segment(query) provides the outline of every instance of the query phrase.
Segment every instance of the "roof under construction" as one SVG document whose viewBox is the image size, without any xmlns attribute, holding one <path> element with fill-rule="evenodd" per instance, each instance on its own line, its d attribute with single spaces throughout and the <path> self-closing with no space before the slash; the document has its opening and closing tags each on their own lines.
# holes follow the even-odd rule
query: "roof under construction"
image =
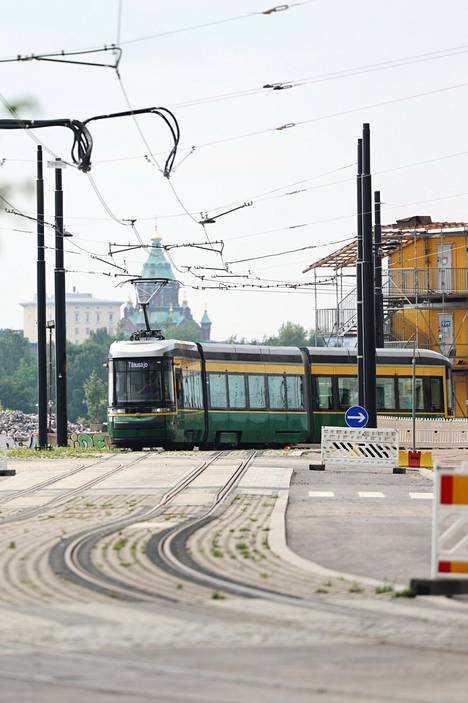
<svg viewBox="0 0 468 703">
<path fill-rule="evenodd" d="M 382 226 L 381 247 L 382 256 L 384 257 L 414 241 L 418 237 L 431 236 L 458 232 L 468 234 L 468 223 L 431 222 L 430 217 L 415 216 L 403 220 L 399 220 L 394 224 Z M 338 269 L 355 266 L 357 259 L 357 238 L 343 247 L 311 264 L 302 272 L 305 273 L 313 269 L 326 268 Z"/>
</svg>

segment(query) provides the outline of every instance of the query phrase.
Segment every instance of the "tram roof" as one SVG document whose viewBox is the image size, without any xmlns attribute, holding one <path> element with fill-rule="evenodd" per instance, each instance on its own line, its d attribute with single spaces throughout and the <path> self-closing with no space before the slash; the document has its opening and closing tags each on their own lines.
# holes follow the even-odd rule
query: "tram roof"
<svg viewBox="0 0 468 703">
<path fill-rule="evenodd" d="M 302 363 L 302 355 L 299 347 L 287 346 L 274 346 L 250 344 L 234 344 L 210 342 L 200 344 L 207 358 L 219 357 L 224 358 L 242 357 L 245 361 L 250 357 L 256 360 L 260 357 Z M 136 341 L 117 341 L 112 343 L 109 353 L 111 358 L 122 358 L 148 356 L 156 356 L 175 355 L 179 352 L 183 354 L 188 352 L 190 356 L 199 356 L 198 347 L 194 342 L 179 340 L 164 340 L 149 339 Z M 325 356 L 328 362 L 334 358 L 338 361 L 347 358 L 353 364 L 356 358 L 356 350 L 352 349 L 333 347 L 306 347 L 313 362 Z M 413 350 L 409 348 L 400 349 L 390 348 L 377 349 L 377 359 L 385 359 L 387 364 L 390 360 L 409 362 L 413 355 Z M 451 365 L 451 361 L 438 352 L 424 349 L 417 349 L 415 353 L 418 360 L 434 364 Z"/>
</svg>

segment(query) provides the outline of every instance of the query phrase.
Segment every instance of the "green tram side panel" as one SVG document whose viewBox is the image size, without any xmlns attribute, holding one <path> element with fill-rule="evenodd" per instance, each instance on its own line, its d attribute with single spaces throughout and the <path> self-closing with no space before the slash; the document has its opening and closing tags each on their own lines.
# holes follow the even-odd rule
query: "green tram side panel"
<svg viewBox="0 0 468 703">
<path fill-rule="evenodd" d="M 203 439 L 204 431 L 204 412 L 202 408 L 195 410 L 178 410 L 177 414 L 171 417 L 168 423 L 167 441 L 175 445 L 199 445 Z"/>
<path fill-rule="evenodd" d="M 232 444 L 247 445 L 268 445 L 282 446 L 286 444 L 305 442 L 307 437 L 307 418 L 306 413 L 270 412 L 240 411 L 236 412 L 209 410 L 209 426 L 208 443 L 215 444 L 226 439 Z"/>
</svg>

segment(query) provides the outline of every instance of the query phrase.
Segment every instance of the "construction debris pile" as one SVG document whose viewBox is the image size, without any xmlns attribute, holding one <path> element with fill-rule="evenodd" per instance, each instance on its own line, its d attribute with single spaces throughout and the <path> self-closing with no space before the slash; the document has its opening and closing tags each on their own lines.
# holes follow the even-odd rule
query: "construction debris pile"
<svg viewBox="0 0 468 703">
<path fill-rule="evenodd" d="M 33 434 L 38 432 L 38 414 L 29 414 L 16 410 L 4 410 L 0 412 L 0 434 L 5 434 L 13 439 L 17 445 L 29 446 Z M 88 427 L 79 424 L 68 422 L 68 433 L 77 432 L 89 431 Z M 55 433 L 55 419 L 52 417 L 52 433 Z"/>
</svg>

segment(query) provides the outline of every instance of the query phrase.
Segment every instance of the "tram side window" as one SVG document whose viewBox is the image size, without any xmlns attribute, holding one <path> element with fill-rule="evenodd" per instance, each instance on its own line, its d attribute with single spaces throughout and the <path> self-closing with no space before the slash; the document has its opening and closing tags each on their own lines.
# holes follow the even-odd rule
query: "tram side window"
<svg viewBox="0 0 468 703">
<path fill-rule="evenodd" d="M 286 395 L 285 380 L 284 376 L 276 375 L 270 375 L 268 378 L 270 409 L 286 409 Z"/>
<path fill-rule="evenodd" d="M 249 405 L 251 409 L 266 409 L 266 396 L 265 377 L 262 375 L 248 375 Z"/>
<path fill-rule="evenodd" d="M 430 412 L 443 412 L 444 408 L 443 402 L 442 383 L 442 379 L 437 377 L 432 377 L 428 379 L 429 387 L 429 396 Z"/>
<path fill-rule="evenodd" d="M 212 408 L 227 408 L 227 398 L 226 375 L 222 373 L 209 373 L 210 404 Z"/>
<path fill-rule="evenodd" d="M 358 403 L 358 388 L 357 377 L 352 376 L 337 377 L 338 389 L 338 403 L 340 409 L 346 409 Z"/>
<path fill-rule="evenodd" d="M 317 408 L 321 410 L 329 410 L 333 408 L 333 402 L 332 379 L 331 377 L 323 376 L 319 376 L 315 378 L 316 384 L 316 400 Z"/>
<path fill-rule="evenodd" d="M 114 378 L 113 361 L 109 359 L 108 366 L 108 405 L 111 406 L 114 401 L 114 387 L 113 380 Z"/>
<path fill-rule="evenodd" d="M 183 376 L 183 387 L 184 407 L 189 408 L 199 408 L 203 407 L 201 381 L 201 374 L 198 372 L 189 371 L 185 370 Z"/>
<path fill-rule="evenodd" d="M 393 377 L 377 377 L 376 382 L 376 405 L 378 411 L 389 410 L 396 410 L 395 397 L 395 386 Z"/>
<path fill-rule="evenodd" d="M 176 366 L 175 371 L 175 377 L 176 395 L 177 403 L 179 408 L 183 408 L 184 406 L 183 384 L 182 375 L 182 369 Z"/>
<path fill-rule="evenodd" d="M 304 410 L 303 387 L 303 377 L 298 375 L 286 376 L 287 400 L 288 408 L 294 410 Z"/>
<path fill-rule="evenodd" d="M 229 401 L 229 408 L 246 408 L 245 378 L 243 374 L 228 374 L 227 377 L 228 381 Z"/>
<path fill-rule="evenodd" d="M 398 381 L 399 403 L 399 409 L 411 411 L 412 409 L 412 378 L 399 378 Z M 416 410 L 424 410 L 424 403 L 423 380 L 422 378 L 415 378 L 415 406 Z"/>
</svg>

